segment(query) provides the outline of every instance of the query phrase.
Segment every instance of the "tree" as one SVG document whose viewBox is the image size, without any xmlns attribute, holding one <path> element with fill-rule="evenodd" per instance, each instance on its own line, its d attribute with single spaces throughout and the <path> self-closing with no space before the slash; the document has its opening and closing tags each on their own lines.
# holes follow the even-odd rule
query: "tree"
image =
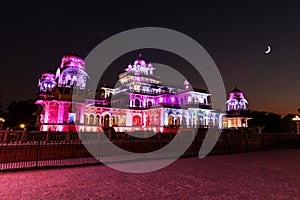
<svg viewBox="0 0 300 200">
<path fill-rule="evenodd" d="M 249 126 L 258 130 L 258 133 L 267 132 L 277 133 L 281 131 L 281 116 L 275 113 L 269 112 L 254 111 L 250 111 L 248 116 L 252 118 L 253 119 L 249 120 Z"/>
<path fill-rule="evenodd" d="M 273 133 L 277 133 L 281 132 L 281 115 L 275 113 L 269 112 L 268 112 L 266 116 L 266 126 L 264 130 L 266 132 Z"/>
<path fill-rule="evenodd" d="M 251 111 L 249 113 L 249 117 L 253 118 L 250 120 L 249 121 L 249 127 L 250 127 L 254 128 L 258 130 L 258 133 L 263 133 L 261 132 L 265 129 L 266 125 L 266 116 L 267 112 Z"/>
<path fill-rule="evenodd" d="M 293 114 L 288 114 L 282 118 L 281 121 L 281 131 L 287 133 L 295 133 L 296 131 L 296 125 L 294 121 L 291 119 L 295 117 L 295 115 Z"/>
<path fill-rule="evenodd" d="M 12 101 L 9 105 L 7 109 L 6 121 L 5 125 L 10 127 L 14 129 L 19 128 L 19 125 L 23 123 L 27 128 L 28 129 L 34 129 L 36 120 L 36 116 L 32 115 L 37 109 L 37 105 L 35 105 L 35 101 L 33 100 L 24 100 L 22 101 Z"/>
</svg>

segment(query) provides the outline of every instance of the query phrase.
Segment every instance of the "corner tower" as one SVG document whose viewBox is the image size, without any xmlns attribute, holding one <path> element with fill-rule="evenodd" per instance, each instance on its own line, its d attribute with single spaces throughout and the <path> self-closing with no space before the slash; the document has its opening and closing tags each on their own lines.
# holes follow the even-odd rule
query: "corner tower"
<svg viewBox="0 0 300 200">
<path fill-rule="evenodd" d="M 247 118 L 248 102 L 245 98 L 243 92 L 240 90 L 235 86 L 235 87 L 229 94 L 228 100 L 226 102 L 226 115 L 223 119 L 223 127 L 226 128 L 247 128 L 248 126 L 248 120 L 252 118 Z"/>
<path fill-rule="evenodd" d="M 86 70 L 85 63 L 82 57 L 77 53 L 75 49 L 73 49 L 72 52 L 65 54 L 62 59 L 60 67 L 57 69 L 55 78 L 56 78 L 58 83 L 58 87 L 63 87 L 68 88 L 77 87 L 75 88 L 80 89 L 84 90 L 86 88 L 87 78 L 89 78 L 88 73 L 87 75 Z"/>
</svg>

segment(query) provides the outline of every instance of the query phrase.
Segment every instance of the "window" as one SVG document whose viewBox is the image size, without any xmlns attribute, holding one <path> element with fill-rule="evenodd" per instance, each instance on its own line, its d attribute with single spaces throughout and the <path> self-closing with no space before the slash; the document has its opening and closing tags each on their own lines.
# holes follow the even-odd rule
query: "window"
<svg viewBox="0 0 300 200">
<path fill-rule="evenodd" d="M 136 106 L 134 107 L 140 107 L 140 100 L 139 99 L 135 99 L 134 105 Z"/>
</svg>

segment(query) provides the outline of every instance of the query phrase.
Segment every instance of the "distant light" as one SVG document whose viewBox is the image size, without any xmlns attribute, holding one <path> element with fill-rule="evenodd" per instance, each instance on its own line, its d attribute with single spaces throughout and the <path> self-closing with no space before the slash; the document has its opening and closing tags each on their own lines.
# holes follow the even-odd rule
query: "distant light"
<svg viewBox="0 0 300 200">
<path fill-rule="evenodd" d="M 20 124 L 20 128 L 25 128 L 26 127 L 25 124 Z"/>
<path fill-rule="evenodd" d="M 300 117 L 297 115 L 293 118 L 291 119 L 294 121 L 300 121 Z"/>
</svg>

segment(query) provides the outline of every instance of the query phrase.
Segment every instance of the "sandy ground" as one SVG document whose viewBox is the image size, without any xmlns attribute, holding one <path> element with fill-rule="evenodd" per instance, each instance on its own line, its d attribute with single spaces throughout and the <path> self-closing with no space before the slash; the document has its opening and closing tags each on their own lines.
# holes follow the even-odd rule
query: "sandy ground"
<svg viewBox="0 0 300 200">
<path fill-rule="evenodd" d="M 86 166 L 67 168 L 45 169 L 10 172 L 2 172 L 0 175 L 0 199 L 290 199 L 300 199 L 300 149 L 294 150 L 271 151 L 225 155 L 210 156 L 203 159 L 193 158 L 187 158 L 179 160 L 169 166 L 158 171 L 142 174 L 133 174 L 120 172 L 103 165 Z"/>
</svg>

